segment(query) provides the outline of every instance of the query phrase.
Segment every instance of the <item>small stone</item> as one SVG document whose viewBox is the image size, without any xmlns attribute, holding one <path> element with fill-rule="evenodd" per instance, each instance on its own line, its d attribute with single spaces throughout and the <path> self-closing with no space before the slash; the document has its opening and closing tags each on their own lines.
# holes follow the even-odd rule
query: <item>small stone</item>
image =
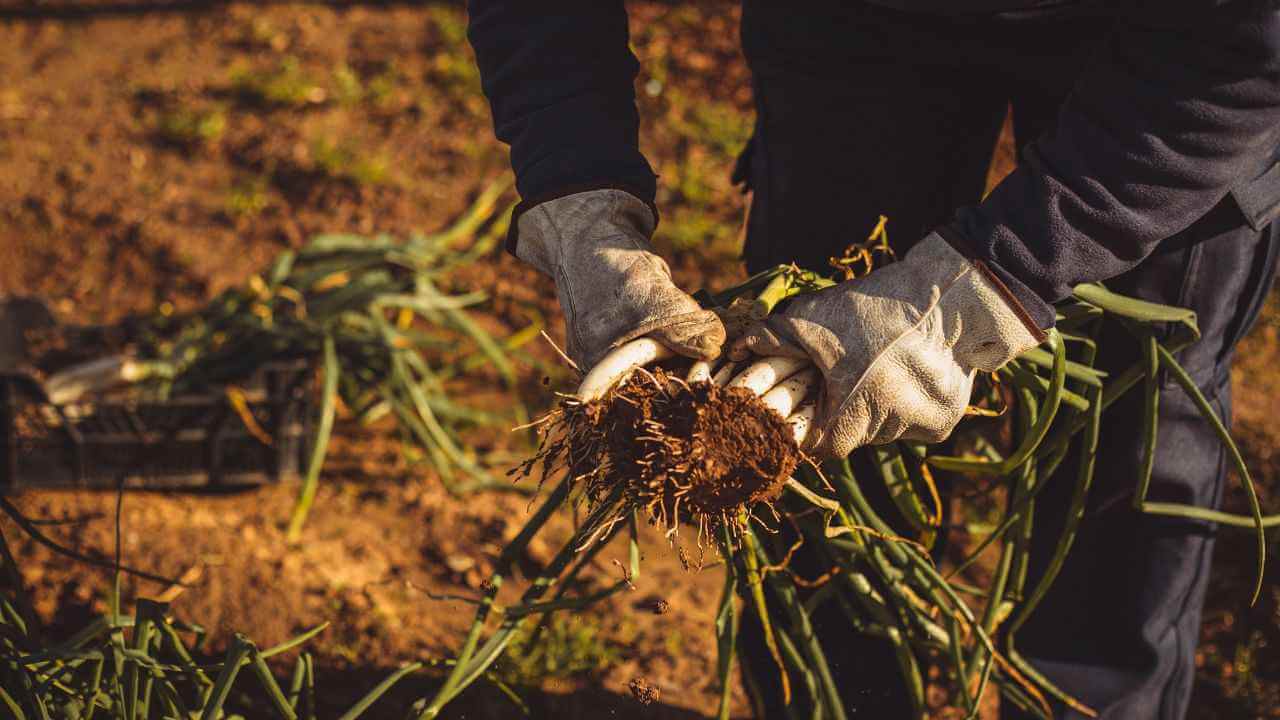
<svg viewBox="0 0 1280 720">
<path fill-rule="evenodd" d="M 475 566 L 475 562 L 473 558 L 463 555 L 451 555 L 445 558 L 445 565 L 454 573 L 464 573 Z"/>
</svg>

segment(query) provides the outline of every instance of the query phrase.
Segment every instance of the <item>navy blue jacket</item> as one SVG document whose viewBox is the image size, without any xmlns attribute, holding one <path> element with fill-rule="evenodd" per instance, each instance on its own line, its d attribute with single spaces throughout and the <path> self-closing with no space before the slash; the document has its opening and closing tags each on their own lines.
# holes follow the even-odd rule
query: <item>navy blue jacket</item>
<svg viewBox="0 0 1280 720">
<path fill-rule="evenodd" d="M 1280 202 L 1280 4 L 1272 0 L 1115 0 L 1106 47 L 1091 67 L 1083 68 L 1075 90 L 1062 107 L 1056 129 L 1025 148 L 1020 166 L 979 205 L 960 209 L 942 232 L 954 246 L 991 266 L 1007 283 L 1039 326 L 1048 327 L 1054 316 L 1046 303 L 1065 297 L 1076 283 L 1111 278 L 1137 265 L 1161 241 L 1193 224 L 1232 191 L 1245 185 L 1264 186 L 1243 209 L 1253 220 L 1274 215 Z M 622 0 L 470 0 L 470 36 L 492 108 L 497 136 L 509 145 L 518 188 L 527 205 L 583 189 L 620 186 L 653 205 L 656 178 L 638 148 L 638 121 L 633 85 L 639 64 L 629 50 L 626 12 Z M 1081 3 L 1047 0 L 877 0 L 878 4 L 929 12 L 955 12 L 955 8 L 1013 16 L 1059 13 Z M 766 46 L 797 39 L 769 36 L 771 23 L 751 23 L 761 37 L 744 35 L 744 45 Z M 843 0 L 813 0 L 785 11 L 794 14 L 829 11 Z M 778 12 L 777 0 L 746 0 L 747 11 Z M 821 15 L 804 26 L 822 33 Z M 813 37 L 815 46 L 839 39 Z"/>
</svg>

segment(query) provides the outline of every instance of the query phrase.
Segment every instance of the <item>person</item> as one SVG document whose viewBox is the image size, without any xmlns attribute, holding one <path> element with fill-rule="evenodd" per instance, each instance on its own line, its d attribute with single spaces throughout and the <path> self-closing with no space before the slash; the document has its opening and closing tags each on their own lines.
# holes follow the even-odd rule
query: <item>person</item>
<svg viewBox="0 0 1280 720">
<path fill-rule="evenodd" d="M 900 261 L 790 304 L 746 338 L 751 351 L 810 357 L 825 377 L 812 448 L 829 456 L 902 437 L 931 441 L 946 438 L 962 414 L 976 370 L 992 370 L 1041 340 L 1056 318 L 1052 306 L 1078 283 L 1100 281 L 1125 294 L 1195 309 L 1204 337 L 1179 358 L 1222 417 L 1230 418 L 1229 371 L 1233 348 L 1255 318 L 1275 272 L 1280 199 L 1280 7 L 1272 0 L 812 0 L 802 3 L 743 0 L 741 41 L 753 78 L 757 123 L 737 173 L 752 194 L 744 254 L 750 271 L 787 261 L 818 269 L 883 215 L 889 216 Z M 567 324 L 569 354 L 584 369 L 621 342 L 648 335 L 689 357 L 712 358 L 722 350 L 724 327 L 677 286 L 650 243 L 658 217 L 654 175 L 638 147 L 639 119 L 632 86 L 639 66 L 628 48 L 628 21 L 622 0 L 470 0 L 470 33 L 499 138 L 509 144 L 521 202 L 507 248 L 554 279 Z M 1049 595 L 1020 634 L 1020 647 L 1050 680 L 1109 719 L 1183 718 L 1191 701 L 1195 652 L 1215 529 L 1204 523 L 1140 514 L 1130 502 L 1141 451 L 1137 400 L 1123 400 L 1106 414 L 1096 477 L 1076 546 Z M 1221 501 L 1225 453 L 1186 395 L 1170 383 L 1159 407 L 1159 441 L 1150 498 L 1212 507 Z M 881 718 L 908 717 L 900 692 L 884 679 L 885 649 L 834 624 L 816 633 L 843 655 L 831 662 L 851 715 Z M 1041 495 L 1031 573 L 1041 573 L 1063 519 L 1074 470 L 1068 461 Z M 982 198 L 993 143 L 1009 110 L 1020 151 L 1018 168 Z M 1110 325 L 1098 363 L 1113 369 L 1136 359 L 1138 343 Z M 774 693 L 755 712 L 764 717 L 785 716 Z M 1058 717 L 1082 717 L 1059 706 Z"/>
</svg>

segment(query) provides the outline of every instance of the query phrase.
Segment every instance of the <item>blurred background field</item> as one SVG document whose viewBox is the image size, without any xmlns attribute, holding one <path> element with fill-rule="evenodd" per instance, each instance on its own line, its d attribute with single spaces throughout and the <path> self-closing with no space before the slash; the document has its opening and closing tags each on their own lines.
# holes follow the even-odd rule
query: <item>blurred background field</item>
<svg viewBox="0 0 1280 720">
<path fill-rule="evenodd" d="M 0 293 L 44 297 L 62 322 L 106 324 L 169 302 L 177 312 L 197 306 L 320 232 L 406 235 L 437 230 L 462 213 L 484 187 L 507 174 L 505 150 L 495 139 L 465 36 L 465 9 L 458 3 L 39 2 L 0 1 Z M 182 591 L 128 578 L 125 598 L 173 593 L 175 615 L 210 628 L 215 648 L 237 630 L 266 646 L 327 619 L 334 624 L 312 642 L 327 704 L 344 707 L 401 662 L 442 657 L 469 621 L 470 606 L 453 598 L 475 594 L 500 548 L 526 518 L 529 498 L 503 494 L 459 504 L 387 427 L 361 428 L 340 414 L 332 454 L 300 545 L 289 547 L 284 530 L 297 487 L 285 486 L 214 495 L 129 492 L 123 500 L 120 541 L 125 562 L 190 582 Z M 631 15 L 644 148 L 660 177 L 658 243 L 686 287 L 723 286 L 743 276 L 737 258 L 744 201 L 728 177 L 752 124 L 750 79 L 737 47 L 737 8 L 733 2 L 634 2 Z M 713 616 L 720 576 L 687 570 L 688 559 L 652 535 L 646 542 L 646 576 L 604 605 L 553 624 L 538 644 L 519 644 L 499 674 L 519 688 L 535 717 L 702 717 L 715 710 Z M 1198 661 L 1194 718 L 1280 717 L 1280 572 L 1273 561 L 1261 602 L 1248 607 L 1253 557 L 1248 534 L 1222 536 Z M 1280 512 L 1280 422 L 1280 300 L 1274 298 L 1242 349 L 1235 375 L 1235 426 L 1269 512 Z M 111 573 L 66 562 L 2 522 L 43 620 L 71 630 L 103 610 Z M 450 291 L 486 291 L 485 325 L 500 338 L 518 331 L 537 313 L 558 341 L 563 335 L 550 283 L 499 251 L 453 275 Z M 12 499 L 27 515 L 49 521 L 44 530 L 72 547 L 112 552 L 115 532 L 115 494 L 29 491 Z M 552 394 L 537 381 L 558 363 L 549 348 L 535 343 L 518 369 L 530 408 L 546 406 Z M 468 717 L 511 717 L 515 709 L 499 691 L 483 683 L 468 691 L 458 711 Z M 503 458 L 527 452 L 527 438 L 514 433 L 486 440 L 484 451 Z M 586 582 L 615 582 L 621 548 L 606 551 Z M 384 701 L 389 709 L 423 694 L 433 675 L 425 672 Z M 627 687 L 639 676 L 662 690 L 656 704 L 641 706 Z M 993 180 L 1010 169 L 1014 154 L 1007 136 L 995 153 Z M 549 559 L 550 548 L 534 544 L 523 561 L 531 572 Z M 568 374 L 551 372 L 550 388 L 563 387 Z M 1227 505 L 1245 507 L 1233 485 Z"/>
</svg>

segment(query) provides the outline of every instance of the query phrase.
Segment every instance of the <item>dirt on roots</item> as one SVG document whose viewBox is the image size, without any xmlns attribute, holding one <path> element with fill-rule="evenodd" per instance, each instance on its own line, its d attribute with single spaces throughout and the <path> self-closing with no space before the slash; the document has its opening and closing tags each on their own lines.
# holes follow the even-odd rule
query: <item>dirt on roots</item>
<svg viewBox="0 0 1280 720">
<path fill-rule="evenodd" d="M 787 422 L 747 389 L 725 389 L 709 382 L 688 383 L 660 368 L 651 372 L 641 369 L 602 399 L 585 403 L 569 397 L 547 419 L 542 450 L 520 470 L 527 475 L 537 464 L 545 475 L 565 466 L 575 482 L 585 483 L 588 498 L 599 504 L 621 485 L 626 507 L 644 507 L 653 521 L 670 530 L 684 523 L 699 527 L 699 537 L 722 524 L 733 525 L 745 509 L 776 499 L 802 457 Z"/>
</svg>

